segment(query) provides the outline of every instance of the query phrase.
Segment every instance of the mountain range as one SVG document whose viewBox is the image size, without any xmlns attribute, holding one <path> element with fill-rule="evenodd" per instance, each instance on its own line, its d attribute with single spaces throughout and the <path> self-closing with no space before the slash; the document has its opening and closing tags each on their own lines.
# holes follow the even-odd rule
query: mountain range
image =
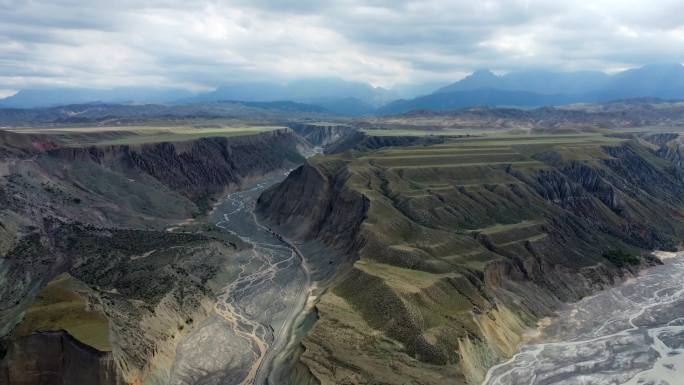
<svg viewBox="0 0 684 385">
<path fill-rule="evenodd" d="M 440 111 L 476 106 L 503 106 L 527 108 L 585 102 L 590 103 L 641 97 L 652 97 L 664 99 L 684 99 L 684 68 L 680 63 L 670 64 L 654 64 L 610 74 L 597 71 L 556 72 L 544 70 L 519 71 L 498 75 L 489 70 L 478 70 L 456 82 L 439 88 L 431 93 L 421 95 L 430 85 L 397 88 L 390 90 L 364 83 L 333 78 L 304 79 L 285 83 L 261 82 L 232 82 L 221 85 L 213 91 L 196 94 L 180 89 L 117 88 L 109 90 L 101 90 L 77 88 L 59 89 L 34 89 L 22 90 L 12 96 L 0 100 L 0 107 L 30 108 L 94 102 L 132 104 L 156 103 L 169 104 L 190 104 L 220 101 L 263 102 L 288 101 L 321 107 L 332 114 L 354 116 L 371 114 L 386 115 L 399 114 L 421 109 Z"/>
<path fill-rule="evenodd" d="M 181 89 L 166 89 L 138 87 L 126 87 L 110 89 L 64 88 L 32 89 L 21 90 L 15 94 L 0 100 L 0 107 L 11 108 L 21 108 L 52 107 L 72 104 L 91 103 L 95 102 L 125 104 L 169 103 L 179 99 L 194 96 L 191 92 Z"/>
<path fill-rule="evenodd" d="M 12 96 L 0 100 L 0 107 L 21 108 L 50 107 L 63 105 L 99 102 L 108 104 L 115 103 L 141 104 L 150 103 L 175 104 L 194 104 L 220 101 L 261 102 L 291 102 L 318 106 L 338 115 L 357 115 L 369 113 L 402 95 L 416 96 L 408 92 L 398 93 L 364 83 L 348 81 L 334 78 L 325 78 L 321 79 L 305 79 L 282 84 L 269 82 L 234 82 L 221 85 L 213 91 L 194 94 L 184 90 L 172 89 L 161 90 L 138 88 L 118 88 L 107 90 L 84 89 L 80 88 L 58 89 L 36 89 L 22 90 Z"/>
<path fill-rule="evenodd" d="M 684 68 L 680 63 L 650 65 L 628 70 L 611 75 L 594 71 L 560 72 L 536 71 L 513 72 L 503 75 L 497 75 L 488 70 L 479 70 L 459 81 L 438 89 L 430 94 L 407 100 L 399 100 L 392 102 L 376 111 L 379 114 L 396 114 L 423 109 L 442 111 L 475 106 L 492 106 L 531 107 L 550 106 L 581 102 L 591 103 L 633 98 L 650 97 L 665 99 L 684 99 Z"/>
</svg>

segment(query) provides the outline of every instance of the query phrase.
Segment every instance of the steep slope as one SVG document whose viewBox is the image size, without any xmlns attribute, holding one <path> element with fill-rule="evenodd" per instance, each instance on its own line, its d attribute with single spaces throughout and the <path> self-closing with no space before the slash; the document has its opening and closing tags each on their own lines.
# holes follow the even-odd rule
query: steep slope
<svg viewBox="0 0 684 385">
<path fill-rule="evenodd" d="M 354 250 L 358 228 L 366 213 L 368 201 L 359 194 L 344 187 L 348 176 L 347 171 L 341 163 L 326 164 L 327 168 L 323 170 L 305 164 L 291 173 L 291 177 L 279 185 L 277 189 L 271 189 L 263 193 L 257 203 L 257 213 L 269 223 L 292 238 L 304 241 L 316 239 L 326 245 L 346 252 Z M 299 199 L 286 199 L 295 196 Z"/>
<path fill-rule="evenodd" d="M 325 148 L 349 137 L 355 134 L 356 130 L 352 127 L 343 124 L 323 123 L 316 123 L 312 124 L 304 123 L 290 123 L 288 125 L 293 131 L 313 145 Z"/>
<path fill-rule="evenodd" d="M 461 139 L 442 144 L 369 152 L 353 160 L 342 158 L 317 158 L 291 174 L 287 180 L 260 198 L 257 209 L 266 222 L 292 231 L 289 235 L 300 242 L 329 246 L 328 258 L 345 258 L 357 261 L 340 271 L 316 305 L 318 319 L 303 340 L 299 358 L 300 372 L 310 372 L 317 384 L 403 383 L 408 384 L 479 383 L 490 365 L 514 352 L 528 330 L 540 318 L 552 314 L 563 302 L 574 301 L 626 278 L 642 266 L 658 263 L 646 253 L 653 248 L 677 249 L 684 233 L 682 215 L 684 186 L 676 170 L 682 167 L 670 160 L 673 137 L 623 140 L 599 136 L 566 138 L 558 137 L 522 138 L 503 142 L 492 139 Z M 335 246 L 340 237 L 354 247 L 346 250 Z M 365 211 L 349 208 L 351 202 L 365 202 Z"/>
<path fill-rule="evenodd" d="M 326 148 L 326 153 L 333 154 L 342 153 L 351 150 L 357 151 L 376 150 L 385 147 L 401 147 L 442 143 L 447 139 L 442 136 L 415 136 L 393 135 L 385 135 L 379 136 L 371 135 L 358 131 L 332 144 Z"/>
<path fill-rule="evenodd" d="M 101 352 L 81 343 L 64 331 L 55 331 L 32 334 L 12 341 L 6 354 L 3 364 L 9 364 L 9 367 L 0 369 L 4 375 L 0 379 L 0 384 L 33 384 L 38 377 L 42 383 L 59 384 L 125 384 L 120 376 L 110 353 Z"/>
<path fill-rule="evenodd" d="M 0 277 L 4 283 L 0 289 L 0 330 L 3 358 L 0 368 L 0 382 L 39 384 L 42 371 L 53 371 L 54 380 L 62 379 L 68 383 L 75 377 L 92 384 L 166 384 L 177 344 L 212 312 L 218 289 L 237 253 L 245 247 L 236 237 L 212 230 L 212 226 L 192 225 L 192 218 L 200 216 L 220 194 L 269 173 L 289 168 L 303 160 L 298 150 L 309 146 L 287 129 L 258 135 L 232 138 L 205 138 L 186 142 L 71 148 L 47 146 L 47 137 L 3 133 L 1 147 L 3 156 L 0 160 L 0 216 Z M 63 312 L 65 306 L 85 307 L 105 317 L 85 331 L 79 328 L 89 313 Z M 58 303 L 45 303 L 45 298 L 55 298 L 55 278 L 67 274 L 75 283 L 67 288 L 61 288 Z M 81 360 L 83 367 L 59 366 L 59 358 Z"/>
<path fill-rule="evenodd" d="M 70 163 L 89 161 L 114 167 L 126 166 L 144 175 L 149 175 L 172 190 L 178 192 L 204 208 L 208 206 L 208 200 L 224 190 L 226 186 L 239 184 L 245 177 L 262 175 L 265 171 L 277 169 L 287 162 L 296 163 L 303 159 L 297 152 L 297 147 L 305 145 L 289 132 L 278 130 L 269 133 L 231 138 L 207 138 L 187 143 L 155 143 L 134 148 L 125 145 L 117 146 L 91 147 L 87 149 L 75 148 L 62 148 L 49 152 L 50 156 L 65 160 Z"/>
</svg>

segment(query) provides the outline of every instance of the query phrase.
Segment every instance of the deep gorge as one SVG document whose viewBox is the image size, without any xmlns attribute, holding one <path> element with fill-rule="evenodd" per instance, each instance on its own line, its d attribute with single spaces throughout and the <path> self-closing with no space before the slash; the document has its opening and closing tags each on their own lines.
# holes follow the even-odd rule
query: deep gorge
<svg viewBox="0 0 684 385">
<path fill-rule="evenodd" d="M 186 142 L 75 148 L 40 145 L 42 137 L 3 136 L 0 250 L 3 254 L 0 325 L 4 334 L 0 382 L 33 384 L 32 377 L 20 373 L 39 373 L 51 367 L 50 356 L 38 354 L 30 363 L 15 352 L 37 349 L 56 338 L 57 331 L 44 331 L 25 312 L 50 311 L 53 300 L 88 304 L 83 317 L 103 317 L 97 333 L 107 332 L 112 346 L 88 357 L 98 384 L 239 383 L 252 374 L 278 384 L 395 383 L 480 383 L 491 366 L 515 354 L 526 333 L 565 305 L 614 286 L 660 262 L 648 254 L 653 249 L 677 250 L 684 235 L 680 136 L 637 134 L 596 144 L 551 137 L 552 146 L 513 142 L 504 147 L 485 138 L 361 139 L 343 127 L 298 127 L 245 137 L 200 139 Z M 232 338 L 230 357 L 199 370 L 188 341 L 218 336 L 223 324 L 214 307 L 223 289 L 253 267 L 247 257 L 262 248 L 245 233 L 214 227 L 212 216 L 223 215 L 222 198 L 270 179 L 272 186 L 248 199 L 257 221 L 276 237 L 271 242 L 288 242 L 300 251 L 310 275 L 310 293 L 294 318 L 258 319 L 261 339 L 268 345 L 273 341 L 268 322 L 290 325 L 281 351 L 268 354 L 269 370 L 250 372 L 249 345 Z M 285 306 L 294 296 L 282 303 L 257 300 L 243 309 L 245 317 L 260 314 L 256 309 Z M 66 273 L 75 284 L 47 285 Z M 80 344 L 101 336 L 82 332 Z M 304 160 L 319 146 L 327 153 Z M 15 335 L 16 324 L 29 334 Z M 72 369 L 58 369 L 67 377 Z"/>
</svg>

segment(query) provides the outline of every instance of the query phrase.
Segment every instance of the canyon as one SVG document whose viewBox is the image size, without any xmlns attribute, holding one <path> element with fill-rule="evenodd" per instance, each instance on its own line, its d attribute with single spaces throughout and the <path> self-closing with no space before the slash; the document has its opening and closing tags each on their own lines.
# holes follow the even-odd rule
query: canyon
<svg viewBox="0 0 684 385">
<path fill-rule="evenodd" d="M 657 248 L 677 249 L 681 238 L 680 191 L 682 187 L 672 163 L 663 161 L 667 153 L 680 155 L 679 136 L 644 135 L 622 140 L 555 137 L 544 143 L 529 137 L 499 141 L 488 139 L 458 140 L 443 144 L 382 150 L 352 157 L 338 156 L 313 159 L 260 197 L 256 210 L 273 226 L 304 245 L 303 250 L 331 250 L 353 256 L 351 265 L 344 265 L 316 306 L 318 319 L 302 343 L 300 361 L 321 384 L 350 383 L 480 383 L 491 365 L 514 354 L 525 334 L 541 318 L 553 315 L 564 303 L 573 302 L 629 279 L 641 269 L 660 263 L 647 251 Z"/>
<path fill-rule="evenodd" d="M 684 234 L 684 151 L 678 130 L 557 129 L 553 132 L 427 130 L 422 135 L 376 126 L 371 131 L 349 121 L 315 123 L 298 121 L 270 129 L 230 136 L 214 136 L 145 140 L 115 127 L 105 134 L 46 131 L 0 131 L 0 281 L 0 384 L 84 383 L 101 384 L 461 384 L 498 383 L 511 365 L 525 366 L 530 335 L 540 320 L 553 319 L 570 307 L 663 267 L 653 250 L 678 250 Z"/>
<path fill-rule="evenodd" d="M 682 370 L 680 357 L 682 345 L 681 307 L 683 302 L 681 284 L 683 263 L 681 254 L 667 253 L 658 253 L 663 259 L 664 264 L 645 271 L 622 285 L 588 297 L 561 310 L 556 318 L 545 321 L 537 334 L 511 359 L 490 369 L 484 383 L 493 384 L 527 383 L 532 384 L 557 383 L 573 383 L 580 379 L 586 384 L 622 383 L 629 384 L 677 384 Z"/>
<path fill-rule="evenodd" d="M 111 343 L 106 352 L 97 352 L 104 360 L 98 360 L 101 383 L 168 383 L 177 344 L 214 313 L 216 295 L 233 271 L 235 261 L 250 247 L 235 236 L 189 219 L 208 210 L 216 198 L 256 178 L 291 167 L 303 159 L 299 151 L 308 145 L 287 131 L 276 132 L 232 139 L 208 138 L 187 142 L 76 148 L 66 146 L 43 151 L 39 137 L 28 138 L 15 134 L 5 135 L 8 158 L 3 160 L 7 171 L 3 174 L 2 267 L 2 325 L 4 336 L 17 326 L 27 331 L 28 336 L 15 335 L 3 361 L 1 378 L 8 383 L 32 383 L 51 367 L 56 356 L 48 353 L 32 356 L 29 364 L 20 358 L 24 351 L 41 351 L 42 344 L 54 339 L 43 327 L 52 325 L 75 335 L 81 321 L 60 309 L 65 301 L 38 309 L 31 307 L 34 300 L 53 296 L 51 282 L 61 274 L 67 274 L 79 284 L 68 290 L 67 301 L 83 300 L 91 312 L 103 314 L 107 321 L 80 337 L 85 345 L 107 332 Z M 41 319 L 53 320 L 56 325 L 22 324 L 26 311 L 45 312 Z M 105 375 L 114 365 L 116 376 Z"/>
</svg>

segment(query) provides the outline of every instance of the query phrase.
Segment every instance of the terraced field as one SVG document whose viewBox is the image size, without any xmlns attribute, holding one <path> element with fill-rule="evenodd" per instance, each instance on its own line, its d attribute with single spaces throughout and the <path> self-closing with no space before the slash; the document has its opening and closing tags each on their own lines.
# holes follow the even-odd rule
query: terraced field
<svg viewBox="0 0 684 385">
<path fill-rule="evenodd" d="M 461 135 L 465 133 L 472 133 L 471 131 L 442 129 L 438 130 L 412 129 L 374 129 L 363 129 L 362 131 L 366 134 L 372 136 L 440 136 Z"/>
<path fill-rule="evenodd" d="M 345 187 L 368 199 L 368 210 L 360 225 L 358 260 L 319 301 L 319 319 L 303 343 L 305 347 L 301 360 L 323 384 L 337 383 L 350 376 L 360 382 L 428 384 L 481 382 L 489 366 L 514 353 L 528 329 L 534 327 L 539 318 L 551 314 L 562 302 L 573 301 L 608 286 L 627 273 L 604 256 L 616 248 L 632 255 L 645 255 L 647 249 L 676 246 L 684 231 L 679 215 L 684 207 L 681 184 L 673 173 L 673 164 L 658 155 L 656 144 L 641 138 L 617 137 L 591 133 L 566 135 L 500 135 L 454 138 L 440 144 L 388 148 L 347 155 L 320 157 L 309 161 L 315 172 L 296 173 L 293 178 L 302 177 L 302 186 L 309 186 L 316 172 L 327 180 L 324 189 Z M 338 212 L 334 206 L 325 206 L 324 210 Z M 321 239 L 321 230 L 317 228 L 314 236 Z"/>
<path fill-rule="evenodd" d="M 482 245 L 476 238 L 486 238 L 494 244 L 512 248 L 530 242 L 543 242 L 546 236 L 544 225 L 551 214 L 542 201 L 515 174 L 529 175 L 551 169 L 550 165 L 537 159 L 539 154 L 548 150 L 561 155 L 566 153 L 575 158 L 595 159 L 594 152 L 604 145 L 618 144 L 621 140 L 595 135 L 581 136 L 547 136 L 504 139 L 499 137 L 460 139 L 437 145 L 408 148 L 395 148 L 370 153 L 351 162 L 350 167 L 355 171 L 352 182 L 357 189 L 371 198 L 371 213 L 368 225 L 376 228 L 371 232 L 382 239 L 394 255 L 403 254 L 407 260 L 400 263 L 412 268 L 417 263 L 431 270 L 449 269 L 449 265 L 458 264 L 477 269 L 496 258 L 495 254 Z M 379 220 L 374 224 L 373 218 L 396 218 L 396 220 Z"/>
</svg>

